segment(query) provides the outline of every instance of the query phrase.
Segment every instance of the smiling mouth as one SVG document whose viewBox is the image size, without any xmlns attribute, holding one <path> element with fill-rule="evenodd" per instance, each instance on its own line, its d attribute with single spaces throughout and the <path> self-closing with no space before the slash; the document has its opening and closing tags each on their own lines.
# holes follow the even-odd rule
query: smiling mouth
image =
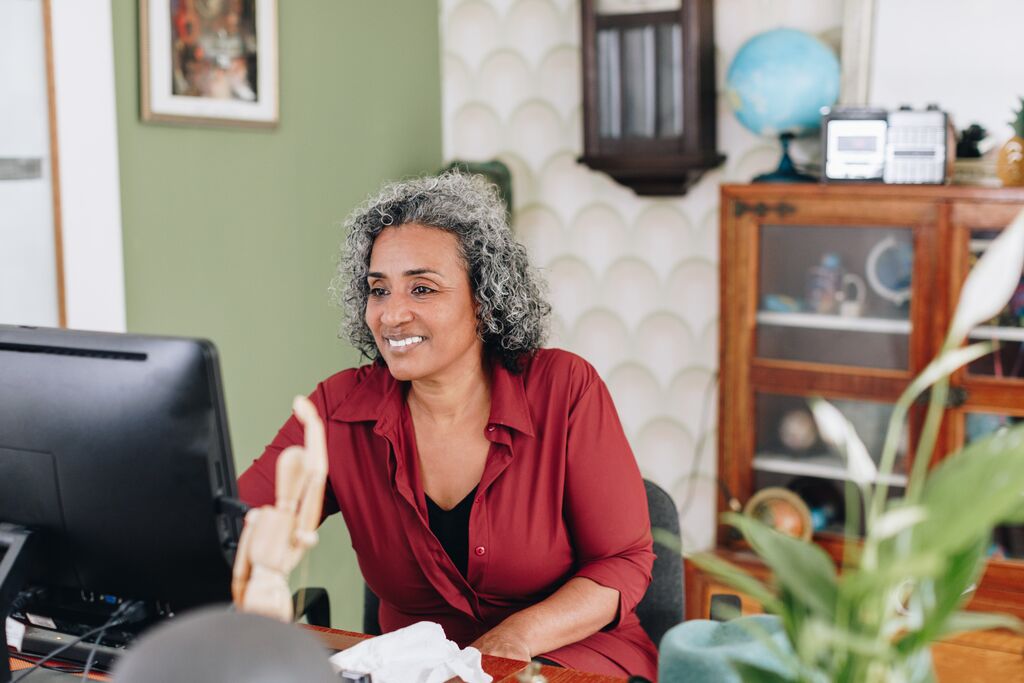
<svg viewBox="0 0 1024 683">
<path fill-rule="evenodd" d="M 414 336 L 401 339 L 385 338 L 390 349 L 401 349 L 410 347 L 424 341 L 424 338 L 419 336 Z"/>
</svg>

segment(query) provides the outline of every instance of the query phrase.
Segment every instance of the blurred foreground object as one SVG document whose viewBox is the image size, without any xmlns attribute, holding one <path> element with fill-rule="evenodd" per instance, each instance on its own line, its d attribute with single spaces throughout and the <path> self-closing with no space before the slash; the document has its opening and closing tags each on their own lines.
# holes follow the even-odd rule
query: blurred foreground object
<svg viewBox="0 0 1024 683">
<path fill-rule="evenodd" d="M 284 681 L 301 681 L 305 683 L 336 683 L 337 679 L 328 661 L 328 652 L 320 646 L 316 636 L 295 626 L 282 624 L 261 616 L 228 612 L 223 606 L 200 609 L 164 623 L 141 638 L 120 660 L 113 671 L 114 683 L 178 683 L 184 681 L 215 681 L 219 683 L 276 683 Z"/>
</svg>

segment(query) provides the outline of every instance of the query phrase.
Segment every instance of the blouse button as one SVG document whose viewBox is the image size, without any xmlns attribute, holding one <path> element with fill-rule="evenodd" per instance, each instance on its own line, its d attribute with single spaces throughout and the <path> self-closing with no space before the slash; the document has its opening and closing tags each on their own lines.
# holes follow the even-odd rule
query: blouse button
<svg viewBox="0 0 1024 683">
<path fill-rule="evenodd" d="M 484 556 L 486 553 L 486 548 L 483 546 L 477 546 L 474 551 L 477 556 Z"/>
</svg>

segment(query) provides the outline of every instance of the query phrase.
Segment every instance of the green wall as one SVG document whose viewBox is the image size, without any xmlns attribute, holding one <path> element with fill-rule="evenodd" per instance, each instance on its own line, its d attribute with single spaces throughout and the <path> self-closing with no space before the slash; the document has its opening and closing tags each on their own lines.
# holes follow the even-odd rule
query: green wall
<svg viewBox="0 0 1024 683">
<path fill-rule="evenodd" d="M 338 311 L 329 305 L 326 292 L 346 214 L 385 179 L 435 170 L 441 163 L 438 10 L 436 0 L 279 0 L 280 126 L 271 132 L 143 124 L 138 116 L 137 2 L 118 0 L 113 4 L 116 79 L 128 329 L 134 331 L 211 338 L 219 348 L 238 472 L 256 457 L 288 416 L 293 395 L 310 391 L 320 379 L 358 362 L 357 353 L 337 339 Z M 297 568 L 292 583 L 329 587 L 335 627 L 358 629 L 361 615 L 361 579 L 341 519 L 327 522 L 307 567 Z"/>
</svg>

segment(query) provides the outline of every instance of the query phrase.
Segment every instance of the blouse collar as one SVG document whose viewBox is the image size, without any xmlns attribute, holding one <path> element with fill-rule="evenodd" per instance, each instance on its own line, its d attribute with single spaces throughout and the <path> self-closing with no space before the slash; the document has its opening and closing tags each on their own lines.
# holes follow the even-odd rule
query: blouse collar
<svg viewBox="0 0 1024 683">
<path fill-rule="evenodd" d="M 346 422 L 372 421 L 378 423 L 375 432 L 386 433 L 398 424 L 403 409 L 408 383 L 396 381 L 385 365 L 374 363 L 364 367 L 368 369 L 362 379 L 332 413 L 330 419 Z M 531 437 L 535 436 L 534 427 L 527 400 L 523 374 L 513 374 L 496 359 L 492 364 L 490 425 L 500 424 Z"/>
</svg>

